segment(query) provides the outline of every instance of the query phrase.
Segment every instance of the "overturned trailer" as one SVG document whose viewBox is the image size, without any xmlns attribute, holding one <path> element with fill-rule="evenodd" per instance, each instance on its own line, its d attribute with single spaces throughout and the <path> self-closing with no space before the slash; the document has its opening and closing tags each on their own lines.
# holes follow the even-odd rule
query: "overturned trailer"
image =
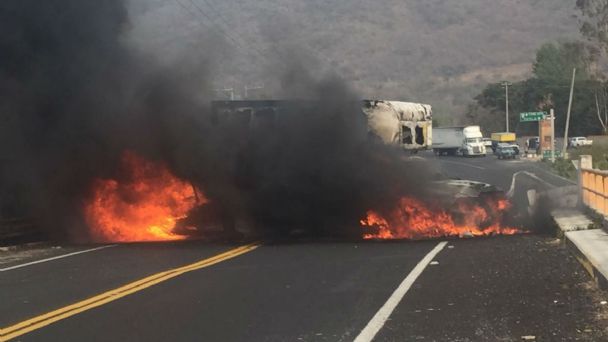
<svg viewBox="0 0 608 342">
<path fill-rule="evenodd" d="M 368 119 L 368 125 L 370 129 L 386 143 L 400 146 L 406 150 L 418 151 L 430 148 L 432 144 L 432 109 L 430 105 L 415 103 L 396 101 L 372 100 L 364 100 L 362 108 Z"/>
<path fill-rule="evenodd" d="M 362 100 L 360 105 L 353 106 L 356 112 L 352 115 L 364 115 L 367 121 L 367 128 L 369 133 L 387 144 L 395 145 L 409 151 L 427 150 L 432 146 L 432 109 L 430 105 L 397 101 L 375 100 Z M 233 125 L 254 129 L 258 127 L 273 125 L 280 120 L 280 116 L 298 109 L 315 106 L 315 101 L 262 100 L 241 100 L 237 101 L 212 101 L 213 120 L 219 124 L 229 122 Z"/>
</svg>

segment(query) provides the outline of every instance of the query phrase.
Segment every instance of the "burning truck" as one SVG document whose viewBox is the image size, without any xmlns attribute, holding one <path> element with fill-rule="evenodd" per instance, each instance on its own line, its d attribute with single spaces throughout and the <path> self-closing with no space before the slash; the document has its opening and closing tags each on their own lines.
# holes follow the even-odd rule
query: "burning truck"
<svg viewBox="0 0 608 342">
<path fill-rule="evenodd" d="M 428 149 L 432 142 L 432 111 L 429 105 L 393 101 L 363 100 L 337 75 L 317 78 L 296 61 L 289 61 L 280 74 L 281 92 L 305 96 L 313 101 L 256 101 L 206 102 L 200 85 L 209 85 L 215 75 L 209 65 L 208 49 L 200 49 L 201 55 L 175 59 L 175 65 L 166 65 L 132 51 L 128 10 L 123 1 L 100 1 L 93 12 L 85 2 L 76 2 L 63 9 L 46 2 L 14 7 L 18 16 L 34 20 L 7 20 L 5 32 L 25 32 L 16 39 L 5 39 L 3 48 L 8 62 L 2 65 L 4 89 L 2 137 L 2 164 L 0 208 L 32 219 L 51 236 L 76 241 L 118 242 L 176 240 L 207 236 L 210 227 L 221 226 L 226 230 L 240 231 L 235 221 L 249 222 L 256 234 L 283 234 L 298 228 L 313 236 L 335 236 L 346 231 L 359 238 L 371 232 L 359 222 L 368 212 L 375 213 L 380 222 L 375 229 L 388 237 L 403 237 L 412 226 L 429 230 L 427 236 L 438 236 L 438 225 L 408 226 L 408 220 L 443 214 L 452 217 L 454 211 L 428 198 L 429 170 L 416 168 L 403 152 Z M 463 225 L 461 218 L 447 218 L 440 226 Z"/>
<path fill-rule="evenodd" d="M 150 161 L 130 150 L 122 154 L 121 179 L 97 179 L 92 186 L 92 195 L 83 209 L 93 240 L 118 242 L 179 240 L 222 235 L 234 237 L 250 233 L 260 235 L 280 231 L 291 236 L 292 232 L 304 231 L 310 234 L 339 234 L 342 225 L 348 236 L 369 239 L 418 239 L 451 236 L 477 236 L 497 234 L 513 234 L 518 231 L 503 224 L 511 205 L 501 191 L 487 184 L 455 180 L 428 181 L 424 175 L 427 169 L 406 158 L 399 158 L 399 150 L 416 151 L 431 147 L 431 107 L 427 105 L 394 101 L 366 100 L 352 107 L 355 112 L 345 111 L 345 117 L 306 125 L 316 119 L 305 115 L 318 115 L 319 103 L 302 101 L 216 101 L 211 104 L 211 132 L 217 132 L 225 150 L 218 151 L 218 161 L 235 166 L 222 174 L 234 186 L 228 193 L 225 187 L 220 187 L 220 197 L 213 189 L 214 184 L 199 183 L 178 178 L 165 161 Z M 222 194 L 233 200 L 247 199 L 238 207 L 245 209 L 229 211 L 233 203 L 222 202 Z M 334 132 L 349 132 L 344 141 L 324 140 Z M 292 154 L 282 155 L 286 144 L 296 144 L 296 151 L 307 159 Z M 348 153 L 349 158 L 342 160 L 344 148 L 360 150 L 360 154 Z M 422 197 L 408 192 L 417 186 L 425 187 Z M 339 124 L 350 125 L 346 130 L 334 131 Z M 350 115 L 361 115 L 365 120 L 349 120 Z M 413 178 L 417 172 L 417 185 L 404 178 Z M 323 225 L 329 229 L 314 231 Z M 327 160 L 319 165 L 319 157 Z M 361 187 L 354 192 L 353 185 Z M 345 182 L 342 178 L 353 176 Z"/>
<path fill-rule="evenodd" d="M 415 152 L 428 149 L 432 146 L 432 106 L 425 104 L 398 101 L 378 100 L 361 100 L 360 113 L 353 113 L 353 115 L 362 114 L 366 119 L 370 135 L 386 144 L 398 146 L 405 150 Z M 293 111 L 294 107 L 300 109 L 313 106 L 314 102 L 302 101 L 272 100 L 246 100 L 242 101 L 214 101 L 211 108 L 217 124 L 240 124 L 242 128 L 253 129 L 262 126 L 272 125 L 281 120 L 281 116 L 287 115 Z"/>
</svg>

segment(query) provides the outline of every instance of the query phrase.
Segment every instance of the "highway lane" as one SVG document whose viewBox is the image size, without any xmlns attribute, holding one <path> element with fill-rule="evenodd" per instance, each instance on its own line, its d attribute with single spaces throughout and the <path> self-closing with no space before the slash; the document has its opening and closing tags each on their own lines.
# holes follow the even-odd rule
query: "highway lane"
<svg viewBox="0 0 608 342">
<path fill-rule="evenodd" d="M 54 323 L 18 337 L 24 341 L 54 341 L 77 340 L 108 341 L 124 340 L 137 341 L 353 341 L 419 261 L 436 245 L 436 241 L 420 242 L 363 242 L 359 243 L 311 242 L 265 245 L 249 253 L 204 269 L 182 275 L 104 305 Z M 606 339 L 608 311 L 600 303 L 606 295 L 593 287 L 588 276 L 567 251 L 552 238 L 537 236 L 520 236 L 467 240 L 453 240 L 434 258 L 439 264 L 428 266 L 415 282 L 377 336 L 375 341 L 403 341 L 418 340 L 441 341 L 515 341 L 526 335 L 534 335 L 545 341 L 575 340 L 597 341 Z M 33 293 L 29 298 L 49 297 L 57 307 L 82 298 L 82 293 L 73 293 L 78 286 L 91 295 L 117 284 L 98 275 L 98 268 L 116 268 L 116 273 L 132 280 L 141 271 L 121 264 L 129 254 L 136 259 L 143 256 L 140 245 L 105 250 L 98 260 L 88 258 L 93 254 L 73 258 L 69 263 L 81 270 L 60 282 L 51 274 L 62 273 L 68 260 L 44 264 L 42 269 L 29 269 L 28 273 L 39 274 L 34 283 L 22 275 L 17 281 L 10 281 L 16 274 L 0 274 L 3 300 L 12 298 L 12 293 Z M 23 303 L 15 298 L 9 310 L 2 308 L 3 323 L 12 323 L 41 312 L 38 301 Z M 193 247 L 210 252 L 208 244 L 198 243 L 183 248 L 185 254 Z M 175 245 L 169 254 L 182 261 L 180 245 Z"/>
<path fill-rule="evenodd" d="M 390 320 L 378 336 L 377 341 L 520 341 L 522 336 L 536 336 L 535 341 L 608 341 L 606 308 L 599 303 L 607 298 L 605 293 L 595 289 L 588 276 L 568 250 L 559 245 L 558 240 L 536 236 L 501 237 L 478 241 L 464 240 L 453 242 L 454 248 L 446 250 L 437 256 L 438 265 L 429 268 L 417 281 L 417 285 L 395 311 Z"/>
<path fill-rule="evenodd" d="M 513 176 L 518 172 L 524 171 L 535 175 L 545 182 L 539 182 L 527 176 L 522 177 L 521 181 L 529 182 L 533 184 L 541 190 L 556 187 L 572 186 L 576 184 L 575 182 L 565 179 L 546 170 L 539 162 L 529 161 L 524 159 L 510 160 L 498 160 L 495 156 L 491 155 L 484 157 L 467 158 L 452 156 L 443 156 L 439 157 L 434 155 L 430 152 L 426 152 L 421 154 L 424 159 L 440 172 L 446 176 L 479 181 L 495 185 L 506 191 L 510 188 Z"/>
<path fill-rule="evenodd" d="M 211 341 L 282 340 L 321 340 L 351 339 L 367 322 L 419 260 L 435 246 L 436 242 L 413 243 L 309 243 L 266 245 L 248 254 L 207 269 L 187 274 L 95 309 L 59 322 L 21 337 L 25 340 L 94 340 L 195 340 L 202 336 Z M 98 283 L 106 283 L 96 276 L 97 271 L 84 266 L 92 261 L 84 258 L 74 258 L 71 262 L 83 265 L 81 274 L 70 279 L 82 287 L 100 288 Z M 71 289 L 62 289 L 63 284 L 50 281 L 48 285 L 62 293 L 58 306 L 68 298 L 79 301 L 81 296 L 74 296 Z M 55 271 L 61 272 L 65 264 L 47 264 L 47 275 Z M 18 291 L 20 281 L 16 281 L 3 288 L 3 293 Z M 104 264 L 120 266 L 124 256 L 117 254 L 115 260 L 107 260 Z M 39 292 L 46 292 L 49 297 L 58 297 L 57 293 L 49 292 L 40 286 Z M 0 274 L 1 279 L 9 278 L 6 274 Z M 20 319 L 5 311 L 2 316 L 8 315 Z M 121 249 L 114 249 L 108 253 L 115 253 Z M 122 269 L 119 274 L 129 273 Z M 32 273 L 41 271 L 30 269 Z"/>
<path fill-rule="evenodd" d="M 6 326 L 95 295 L 154 273 L 196 261 L 216 254 L 233 246 L 208 244 L 202 245 L 191 242 L 184 243 L 142 244 L 129 244 L 33 265 L 0 273 L 0 326 Z"/>
</svg>

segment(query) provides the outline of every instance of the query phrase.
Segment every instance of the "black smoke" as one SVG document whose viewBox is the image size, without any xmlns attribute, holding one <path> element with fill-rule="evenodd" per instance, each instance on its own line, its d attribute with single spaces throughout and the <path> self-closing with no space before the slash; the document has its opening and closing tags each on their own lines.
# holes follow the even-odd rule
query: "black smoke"
<svg viewBox="0 0 608 342">
<path fill-rule="evenodd" d="M 111 168 L 115 161 L 114 153 L 121 143 L 122 123 L 131 86 L 128 75 L 132 62 L 120 42 L 121 34 L 129 23 L 123 0 L 85 1 L 71 0 L 55 1 L 9 0 L 0 3 L 0 140 L 1 171 L 0 175 L 2 214 L 6 216 L 28 217 L 36 220 L 40 226 L 64 237 L 68 227 L 80 224 L 79 206 L 92 178 L 107 168 Z"/>
<path fill-rule="evenodd" d="M 121 154 L 128 148 L 148 158 L 166 162 L 176 174 L 202 189 L 211 202 L 206 214 L 214 215 L 227 226 L 242 219 L 263 234 L 287 234 L 295 228 L 314 235 L 359 234 L 357 222 L 368 209 L 392 206 L 401 195 L 420 193 L 429 177 L 419 165 L 406 161 L 404 152 L 370 139 L 358 97 L 336 76 L 312 77 L 296 63 L 286 66 L 282 81 L 284 94 L 291 94 L 294 105 L 283 111 L 283 116 L 267 126 L 243 133 L 233 126 L 218 126 L 205 93 L 213 69 L 203 64 L 194 66 L 160 67 L 131 52 L 123 41 L 129 29 L 129 19 L 124 0 L 63 0 L 59 1 L 7 0 L 0 3 L 0 188 L 1 214 L 5 217 L 28 217 L 57 238 L 83 239 L 88 235 L 81 212 L 93 180 L 99 177 L 116 177 Z"/>
</svg>

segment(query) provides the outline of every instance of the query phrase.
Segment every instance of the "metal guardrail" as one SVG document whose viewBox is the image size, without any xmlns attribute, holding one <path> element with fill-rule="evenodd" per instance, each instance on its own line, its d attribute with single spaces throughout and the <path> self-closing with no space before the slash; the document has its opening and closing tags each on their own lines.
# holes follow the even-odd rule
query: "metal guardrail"
<svg viewBox="0 0 608 342">
<path fill-rule="evenodd" d="M 581 169 L 581 184 L 582 200 L 584 204 L 593 209 L 604 216 L 608 216 L 608 171 L 584 168 L 585 169 Z"/>
</svg>

